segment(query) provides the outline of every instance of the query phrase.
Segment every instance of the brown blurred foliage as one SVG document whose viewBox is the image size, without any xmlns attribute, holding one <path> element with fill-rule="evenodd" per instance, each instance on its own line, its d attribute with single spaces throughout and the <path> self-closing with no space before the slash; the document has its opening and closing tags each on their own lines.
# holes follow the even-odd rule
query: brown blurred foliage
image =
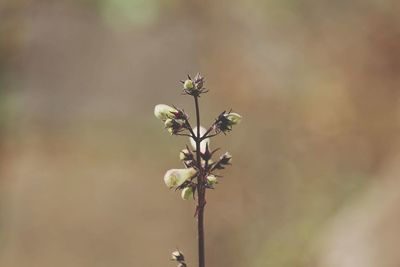
<svg viewBox="0 0 400 267">
<path fill-rule="evenodd" d="M 66 1 L 2 0 L 0 7 L 0 266 L 9 267 L 86 266 L 174 266 L 168 260 L 170 252 L 178 247 L 184 252 L 190 266 L 195 266 L 196 252 L 194 203 L 181 201 L 177 194 L 165 188 L 162 179 L 165 169 L 179 167 L 178 152 L 188 140 L 168 136 L 153 115 L 153 106 L 158 103 L 175 104 L 193 113 L 191 100 L 180 95 L 179 79 L 198 71 L 205 75 L 210 93 L 201 99 L 204 120 L 209 122 L 221 111 L 232 107 L 244 117 L 243 123 L 227 136 L 214 139 L 212 145 L 227 149 L 234 157 L 234 163 L 215 191 L 209 193 L 206 216 L 208 266 L 397 267 L 400 263 L 398 254 L 400 211 L 399 149 L 400 45 L 400 3 L 394 0 L 372 1 L 255 0 L 245 1 L 76 0 Z"/>
</svg>

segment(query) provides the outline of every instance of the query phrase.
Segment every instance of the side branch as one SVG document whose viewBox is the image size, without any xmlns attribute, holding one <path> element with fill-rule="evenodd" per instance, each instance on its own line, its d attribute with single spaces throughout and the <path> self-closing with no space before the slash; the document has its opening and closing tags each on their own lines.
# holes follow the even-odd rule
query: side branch
<svg viewBox="0 0 400 267">
<path fill-rule="evenodd" d="M 189 120 L 186 117 L 185 119 L 185 123 L 187 127 L 187 129 L 190 133 L 191 136 L 195 142 L 197 142 L 197 138 L 198 139 L 196 135 L 193 130 L 193 129 L 190 124 Z"/>
</svg>

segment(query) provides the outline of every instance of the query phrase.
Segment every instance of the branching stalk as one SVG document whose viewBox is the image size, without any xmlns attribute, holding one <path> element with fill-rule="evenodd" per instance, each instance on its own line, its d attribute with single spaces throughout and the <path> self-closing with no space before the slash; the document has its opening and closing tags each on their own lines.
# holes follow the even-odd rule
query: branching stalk
<svg viewBox="0 0 400 267">
<path fill-rule="evenodd" d="M 209 145 L 209 139 L 217 135 L 221 132 L 225 134 L 232 130 L 232 126 L 238 124 L 242 117 L 236 113 L 223 111 L 215 120 L 213 124 L 206 130 L 201 127 L 199 100 L 200 95 L 209 92 L 204 86 L 204 78 L 199 73 L 192 79 L 189 75 L 187 80 L 183 81 L 183 94 L 193 96 L 194 100 L 196 115 L 196 131 L 191 125 L 188 119 L 189 115 L 185 113 L 183 109 L 162 104 L 156 105 L 154 112 L 155 116 L 163 121 L 166 130 L 173 135 L 190 137 L 195 153 L 192 152 L 188 146 L 180 152 L 180 158 L 186 169 L 171 169 L 166 172 L 164 176 L 164 181 L 168 188 L 181 191 L 181 196 L 183 200 L 197 199 L 195 217 L 197 217 L 198 255 L 198 267 L 205 267 L 205 243 L 204 220 L 204 214 L 206 202 L 206 189 L 213 189 L 218 182 L 217 178 L 222 176 L 213 172 L 222 170 L 231 163 L 232 156 L 227 152 L 221 156 L 217 161 L 212 161 L 212 156 L 218 149 L 210 150 Z M 179 267 L 187 267 L 183 253 L 177 250 L 172 253 L 171 260 L 176 261 Z M 202 141 L 206 149 L 201 150 Z M 197 198 L 194 196 L 197 191 Z"/>
</svg>

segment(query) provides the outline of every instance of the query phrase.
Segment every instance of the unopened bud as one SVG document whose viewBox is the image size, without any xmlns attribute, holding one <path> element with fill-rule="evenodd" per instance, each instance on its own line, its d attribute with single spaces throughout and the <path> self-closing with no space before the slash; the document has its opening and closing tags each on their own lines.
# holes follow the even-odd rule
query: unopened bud
<svg viewBox="0 0 400 267">
<path fill-rule="evenodd" d="M 237 113 L 232 112 L 230 113 L 224 114 L 225 118 L 229 121 L 230 125 L 235 125 L 241 122 L 242 116 Z"/>
<path fill-rule="evenodd" d="M 184 120 L 178 119 L 167 119 L 164 124 L 165 124 L 167 130 L 171 135 L 175 134 L 179 132 L 184 128 L 184 124 L 185 124 Z"/>
<path fill-rule="evenodd" d="M 214 185 L 218 183 L 217 177 L 213 176 L 215 175 L 210 175 L 208 176 L 207 177 L 207 181 L 209 185 Z"/>
<path fill-rule="evenodd" d="M 182 190 L 181 195 L 182 199 L 185 200 L 193 199 L 193 195 L 194 193 L 192 187 L 187 187 Z"/>
<path fill-rule="evenodd" d="M 188 79 L 186 80 L 185 80 L 183 85 L 184 89 L 188 90 L 192 90 L 194 87 L 193 81 L 189 79 Z"/>
<path fill-rule="evenodd" d="M 169 118 L 172 117 L 174 112 L 176 112 L 178 111 L 174 108 L 164 104 L 159 104 L 157 105 L 156 105 L 154 110 L 154 114 L 157 118 L 163 120 L 161 121 L 165 121 Z"/>
<path fill-rule="evenodd" d="M 197 172 L 194 168 L 188 168 L 186 169 L 172 169 L 168 170 L 164 176 L 164 181 L 168 188 L 173 188 L 177 187 L 181 185 L 187 180 L 194 176 Z"/>
</svg>

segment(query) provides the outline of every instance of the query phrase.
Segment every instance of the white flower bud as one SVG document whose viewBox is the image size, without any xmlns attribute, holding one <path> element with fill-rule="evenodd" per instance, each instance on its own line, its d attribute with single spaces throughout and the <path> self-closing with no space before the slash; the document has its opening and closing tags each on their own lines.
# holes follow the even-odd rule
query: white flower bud
<svg viewBox="0 0 400 267">
<path fill-rule="evenodd" d="M 207 176 L 207 178 L 208 184 L 213 185 L 217 184 L 218 182 L 217 177 L 214 176 L 214 175 L 211 175 Z"/>
<path fill-rule="evenodd" d="M 231 125 L 235 125 L 241 122 L 242 116 L 237 113 L 231 112 L 232 113 L 228 113 L 224 115 L 226 119 L 228 119 L 229 120 Z"/>
<path fill-rule="evenodd" d="M 185 80 L 183 85 L 184 89 L 188 90 L 192 90 L 194 87 L 193 81 L 189 79 L 188 79 L 186 80 Z"/>
<path fill-rule="evenodd" d="M 183 200 L 186 200 L 193 199 L 193 189 L 191 187 L 187 187 L 183 189 L 181 193 L 181 196 Z"/>
<path fill-rule="evenodd" d="M 173 120 L 171 119 L 166 119 L 164 123 L 166 128 L 168 128 L 172 126 L 173 124 Z"/>
<path fill-rule="evenodd" d="M 163 120 L 161 121 L 165 121 L 169 118 L 172 117 L 174 112 L 176 112 L 178 111 L 174 108 L 164 104 L 159 104 L 157 105 L 156 105 L 154 110 L 154 114 L 157 118 Z"/>
<path fill-rule="evenodd" d="M 186 169 L 171 169 L 166 172 L 164 176 L 164 181 L 168 188 L 173 188 L 177 187 L 181 185 L 187 180 L 194 176 L 195 175 L 197 171 L 193 168 L 190 168 Z"/>
<path fill-rule="evenodd" d="M 210 140 L 208 137 L 200 142 L 200 152 L 203 153 L 205 152 L 207 144 L 208 144 L 208 147 L 210 147 Z M 204 135 L 205 134 L 207 130 L 204 127 L 200 126 L 200 137 Z M 193 148 L 196 149 L 196 141 L 195 143 L 194 139 L 190 138 L 190 141 Z M 193 130 L 194 133 L 197 137 L 197 128 L 196 126 Z"/>
</svg>

